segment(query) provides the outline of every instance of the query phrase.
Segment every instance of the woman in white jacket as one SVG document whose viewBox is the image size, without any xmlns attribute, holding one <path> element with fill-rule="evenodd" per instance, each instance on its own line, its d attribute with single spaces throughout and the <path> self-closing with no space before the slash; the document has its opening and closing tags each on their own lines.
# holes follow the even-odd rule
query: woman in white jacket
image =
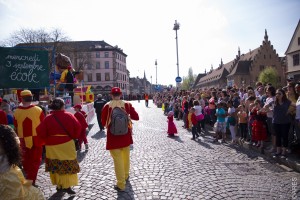
<svg viewBox="0 0 300 200">
<path fill-rule="evenodd" d="M 202 107 L 199 102 L 198 100 L 194 100 L 193 102 L 195 111 L 196 118 L 198 122 L 197 125 L 197 132 L 200 133 L 201 133 L 201 121 L 204 120 L 204 116 L 202 112 Z"/>
</svg>

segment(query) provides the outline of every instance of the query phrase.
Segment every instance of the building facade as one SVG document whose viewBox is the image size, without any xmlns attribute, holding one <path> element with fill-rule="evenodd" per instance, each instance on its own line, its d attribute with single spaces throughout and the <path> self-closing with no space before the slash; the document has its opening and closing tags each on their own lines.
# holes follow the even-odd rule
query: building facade
<svg viewBox="0 0 300 200">
<path fill-rule="evenodd" d="M 300 19 L 295 30 L 288 47 L 286 52 L 287 70 L 287 76 L 292 77 L 296 80 L 299 81 L 300 79 L 300 56 Z"/>
<path fill-rule="evenodd" d="M 71 61 L 73 69 L 78 72 L 84 72 L 80 73 L 84 80 L 80 82 L 84 85 L 90 85 L 92 90 L 96 94 L 109 94 L 112 87 L 120 87 L 122 91 L 123 95 L 128 95 L 130 87 L 129 86 L 129 71 L 127 70 L 126 61 L 127 55 L 117 46 L 112 46 L 104 41 L 70 41 L 66 42 L 47 43 L 39 44 L 35 43 L 25 44 L 19 44 L 16 46 L 21 47 L 35 46 L 37 47 L 48 46 L 53 47 L 56 53 L 61 53 L 69 57 Z M 49 58 L 50 62 L 49 63 L 50 66 L 54 66 L 51 58 Z M 53 67 L 50 67 L 52 72 L 58 70 Z"/>
<path fill-rule="evenodd" d="M 65 52 L 61 52 L 69 56 L 72 62 L 73 68 L 77 71 L 84 70 L 83 79 L 83 85 L 90 85 L 95 94 L 109 94 L 112 87 L 120 87 L 124 96 L 129 94 L 129 72 L 126 65 L 126 59 L 127 55 L 121 49 L 116 46 L 112 46 L 103 41 L 75 41 L 73 42 L 62 42 L 61 45 L 67 46 L 69 50 Z"/>
<path fill-rule="evenodd" d="M 212 69 L 203 77 L 195 84 L 195 88 L 205 89 L 214 87 L 215 88 L 224 88 L 227 86 L 233 86 L 244 87 L 249 85 L 251 86 L 255 86 L 255 84 L 258 80 L 260 72 L 264 70 L 267 67 L 271 67 L 275 68 L 278 74 L 278 84 L 283 86 L 286 82 L 285 69 L 284 63 L 282 62 L 282 58 L 279 57 L 268 38 L 267 31 L 265 31 L 264 39 L 262 43 L 259 47 L 244 54 L 241 54 L 239 48 L 235 59 L 225 64 L 224 65 L 221 59 L 221 63 L 217 69 Z"/>
</svg>

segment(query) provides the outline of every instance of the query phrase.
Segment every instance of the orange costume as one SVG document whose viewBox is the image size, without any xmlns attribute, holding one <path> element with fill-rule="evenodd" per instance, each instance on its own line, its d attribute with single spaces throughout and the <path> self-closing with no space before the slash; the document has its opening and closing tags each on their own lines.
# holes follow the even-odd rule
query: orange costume
<svg viewBox="0 0 300 200">
<path fill-rule="evenodd" d="M 22 149 L 22 155 L 23 161 L 22 159 L 23 168 L 26 174 L 27 179 L 33 180 L 34 185 L 37 175 L 42 156 L 42 149 L 43 143 L 37 135 L 36 129 L 37 127 L 45 117 L 42 109 L 33 105 L 31 105 L 27 107 L 20 106 L 15 110 L 14 117 L 14 124 L 17 133 L 20 140 L 20 144 Z"/>
<path fill-rule="evenodd" d="M 87 122 L 86 121 L 84 116 L 80 110 L 78 113 L 77 111 L 74 115 L 79 122 L 80 122 L 81 126 L 81 130 L 79 138 L 79 148 L 81 148 L 81 145 L 84 141 L 84 144 L 87 144 L 88 142 L 86 136 L 86 129 L 88 126 Z"/>
</svg>

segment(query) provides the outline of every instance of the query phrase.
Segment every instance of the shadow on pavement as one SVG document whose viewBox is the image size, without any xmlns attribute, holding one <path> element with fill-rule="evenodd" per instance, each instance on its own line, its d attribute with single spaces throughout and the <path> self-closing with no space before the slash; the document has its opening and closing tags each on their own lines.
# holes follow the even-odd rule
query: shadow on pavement
<svg viewBox="0 0 300 200">
<path fill-rule="evenodd" d="M 215 149 L 212 147 L 202 139 L 197 138 L 199 139 L 197 140 L 198 144 L 208 149 Z"/>
<path fill-rule="evenodd" d="M 106 136 L 104 129 L 103 131 L 99 131 L 92 136 L 90 137 L 97 140 L 98 140 L 102 138 L 105 138 Z"/>
<path fill-rule="evenodd" d="M 64 194 L 66 193 L 60 193 L 62 192 L 59 193 L 57 192 L 53 194 L 48 200 L 57 200 L 64 199 Z M 71 196 L 73 200 L 74 197 L 75 196 Z M 70 199 L 69 197 L 68 199 Z"/>
<path fill-rule="evenodd" d="M 126 184 L 126 188 L 125 192 L 118 192 L 117 200 L 121 200 L 128 199 L 132 200 L 136 199 L 134 197 L 134 192 L 132 186 L 130 182 L 130 180 L 128 180 Z"/>
<path fill-rule="evenodd" d="M 88 151 L 77 151 L 77 159 L 79 163 L 86 157 Z"/>
<path fill-rule="evenodd" d="M 180 137 L 175 135 L 176 136 L 169 136 L 169 135 L 166 137 L 173 139 L 178 142 L 183 143 L 183 139 L 182 141 Z"/>
</svg>

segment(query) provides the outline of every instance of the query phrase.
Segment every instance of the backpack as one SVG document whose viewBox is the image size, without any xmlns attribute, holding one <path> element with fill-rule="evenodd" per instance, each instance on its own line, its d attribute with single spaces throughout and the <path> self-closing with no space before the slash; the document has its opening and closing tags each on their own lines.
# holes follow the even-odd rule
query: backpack
<svg viewBox="0 0 300 200">
<path fill-rule="evenodd" d="M 129 117 L 127 113 L 124 109 L 119 107 L 114 107 L 111 114 L 110 131 L 113 135 L 119 136 L 120 135 L 124 135 L 128 133 Z"/>
<path fill-rule="evenodd" d="M 66 75 L 66 83 L 67 83 L 65 87 L 66 89 L 73 90 L 74 89 L 73 84 L 69 84 L 72 83 L 74 83 L 74 77 L 71 71 L 68 71 Z"/>
</svg>

